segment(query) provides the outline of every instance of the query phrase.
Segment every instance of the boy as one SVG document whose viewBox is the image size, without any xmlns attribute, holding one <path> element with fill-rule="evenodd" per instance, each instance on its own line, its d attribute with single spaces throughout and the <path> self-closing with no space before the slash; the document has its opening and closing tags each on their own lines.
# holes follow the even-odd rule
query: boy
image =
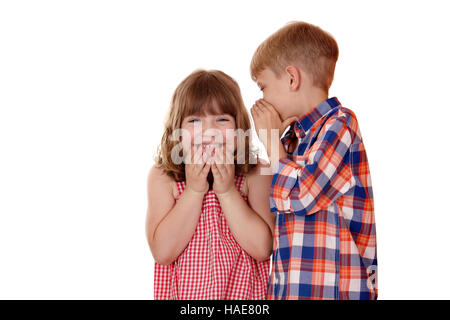
<svg viewBox="0 0 450 320">
<path fill-rule="evenodd" d="M 257 48 L 251 63 L 251 75 L 263 92 L 263 99 L 257 101 L 251 110 L 257 132 L 261 139 L 260 131 L 265 129 L 268 139 L 263 141 L 275 170 L 271 191 L 271 211 L 276 213 L 276 225 L 274 239 L 273 266 L 268 288 L 268 299 L 377 299 L 377 273 L 376 240 L 372 186 L 366 154 L 356 118 L 352 111 L 341 106 L 337 98 L 328 98 L 328 90 L 333 79 L 335 66 L 338 56 L 338 46 L 333 37 L 318 27 L 302 22 L 294 22 L 283 27 L 267 39 Z M 290 123 L 290 130 L 280 139 L 279 135 L 271 139 L 272 129 L 282 133 Z"/>
</svg>

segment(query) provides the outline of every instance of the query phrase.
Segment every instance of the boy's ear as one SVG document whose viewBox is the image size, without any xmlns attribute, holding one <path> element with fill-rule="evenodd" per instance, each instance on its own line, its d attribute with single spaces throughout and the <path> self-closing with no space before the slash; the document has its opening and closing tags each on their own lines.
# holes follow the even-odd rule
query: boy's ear
<svg viewBox="0 0 450 320">
<path fill-rule="evenodd" d="M 286 67 L 285 71 L 287 74 L 289 78 L 289 87 L 292 91 L 296 91 L 300 88 L 301 82 L 301 74 L 298 68 L 292 65 L 290 65 Z"/>
</svg>

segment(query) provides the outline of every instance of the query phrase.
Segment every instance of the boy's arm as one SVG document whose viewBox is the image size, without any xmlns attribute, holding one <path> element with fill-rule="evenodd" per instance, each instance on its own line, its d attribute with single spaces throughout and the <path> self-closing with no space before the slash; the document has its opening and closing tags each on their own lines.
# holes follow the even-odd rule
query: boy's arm
<svg viewBox="0 0 450 320">
<path fill-rule="evenodd" d="M 293 213 L 297 215 L 309 215 L 326 208 L 340 196 L 349 190 L 355 183 L 350 165 L 349 151 L 353 136 L 342 118 L 331 118 L 325 124 L 318 136 L 316 141 L 304 156 L 293 156 L 292 160 L 286 157 L 279 160 L 272 180 L 271 201 L 272 211 L 277 211 L 281 213 Z"/>
</svg>

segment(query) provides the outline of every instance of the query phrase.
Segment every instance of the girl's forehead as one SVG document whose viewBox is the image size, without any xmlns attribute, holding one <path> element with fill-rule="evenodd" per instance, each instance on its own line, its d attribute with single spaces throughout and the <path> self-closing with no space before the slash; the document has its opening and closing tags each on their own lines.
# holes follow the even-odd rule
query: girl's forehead
<svg viewBox="0 0 450 320">
<path fill-rule="evenodd" d="M 231 112 L 234 111 L 233 108 L 228 107 L 219 105 L 214 99 L 209 100 L 209 101 L 186 108 L 185 113 L 185 117 L 190 116 L 200 116 L 204 117 L 208 116 L 227 115 L 233 116 Z"/>
</svg>

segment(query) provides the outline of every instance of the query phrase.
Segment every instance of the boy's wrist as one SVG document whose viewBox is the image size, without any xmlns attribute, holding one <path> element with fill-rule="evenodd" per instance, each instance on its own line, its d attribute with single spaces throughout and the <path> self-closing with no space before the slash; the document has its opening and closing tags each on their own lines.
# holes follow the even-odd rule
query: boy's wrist
<svg viewBox="0 0 450 320">
<path fill-rule="evenodd" d="M 279 145 L 278 152 L 277 154 L 273 153 L 272 155 L 269 155 L 270 169 L 273 175 L 274 174 L 275 174 L 277 169 L 278 163 L 284 158 L 289 158 L 289 156 L 284 149 L 281 143 Z"/>
<path fill-rule="evenodd" d="M 280 140 L 277 140 L 277 147 L 274 149 L 278 152 L 276 153 L 272 152 L 271 147 L 271 143 L 269 144 L 268 145 L 267 151 L 269 158 L 270 159 L 278 162 L 279 160 L 280 159 L 288 157 L 288 155 L 285 150 Z"/>
</svg>

